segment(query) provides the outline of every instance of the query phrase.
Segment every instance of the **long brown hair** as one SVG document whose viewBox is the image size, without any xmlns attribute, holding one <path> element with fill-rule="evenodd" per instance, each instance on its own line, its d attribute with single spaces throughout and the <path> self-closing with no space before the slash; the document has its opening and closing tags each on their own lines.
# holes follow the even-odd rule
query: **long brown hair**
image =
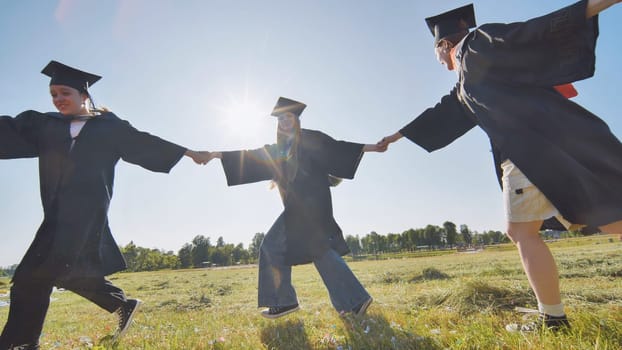
<svg viewBox="0 0 622 350">
<path fill-rule="evenodd" d="M 298 169 L 298 148 L 301 138 L 301 130 L 300 119 L 296 116 L 294 119 L 293 133 L 289 133 L 283 132 L 277 125 L 277 138 L 278 162 L 280 165 L 280 171 L 277 177 L 274 181 L 278 185 L 282 195 L 284 195 L 283 191 L 286 191 L 290 182 L 291 182 L 295 179 Z"/>
</svg>

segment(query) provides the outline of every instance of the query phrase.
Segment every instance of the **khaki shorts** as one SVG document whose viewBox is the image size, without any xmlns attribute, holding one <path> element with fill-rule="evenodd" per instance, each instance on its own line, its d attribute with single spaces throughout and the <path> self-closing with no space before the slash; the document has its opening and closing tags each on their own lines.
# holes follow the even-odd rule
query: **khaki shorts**
<svg viewBox="0 0 622 350">
<path fill-rule="evenodd" d="M 503 189 L 503 196 L 507 222 L 528 222 L 544 220 L 554 217 L 568 229 L 572 224 L 563 218 L 557 209 L 531 181 L 509 159 L 500 164 L 503 171 L 502 181 Z"/>
</svg>

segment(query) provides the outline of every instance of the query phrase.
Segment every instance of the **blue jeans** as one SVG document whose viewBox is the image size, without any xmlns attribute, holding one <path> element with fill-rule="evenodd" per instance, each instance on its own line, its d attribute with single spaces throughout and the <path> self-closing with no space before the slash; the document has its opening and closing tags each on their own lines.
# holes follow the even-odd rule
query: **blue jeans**
<svg viewBox="0 0 622 350">
<path fill-rule="evenodd" d="M 259 259 L 258 307 L 277 307 L 298 304 L 296 293 L 291 281 L 291 266 L 284 265 L 285 241 L 285 227 L 283 214 L 276 221 L 265 236 L 260 248 Z M 369 298 L 370 296 L 352 272 L 341 256 L 335 251 L 330 249 L 313 262 L 321 277 L 328 291 L 333 307 L 339 312 L 343 311 L 348 312 Z"/>
</svg>

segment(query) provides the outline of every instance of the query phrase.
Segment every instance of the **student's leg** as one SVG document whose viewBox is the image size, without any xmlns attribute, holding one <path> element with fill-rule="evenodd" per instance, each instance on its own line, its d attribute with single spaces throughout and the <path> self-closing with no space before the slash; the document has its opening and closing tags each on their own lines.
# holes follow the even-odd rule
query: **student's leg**
<svg viewBox="0 0 622 350">
<path fill-rule="evenodd" d="M 258 307 L 282 307 L 286 306 L 297 305 L 298 302 L 295 290 L 291 283 L 291 266 L 284 265 L 285 241 L 285 228 L 282 214 L 276 221 L 266 235 L 260 247 L 259 258 L 258 287 Z"/>
<path fill-rule="evenodd" d="M 64 281 L 58 284 L 58 286 L 71 291 L 87 299 L 95 304 L 111 313 L 114 312 L 126 303 L 127 299 L 122 289 L 115 286 L 103 277 L 97 278 L 80 278 Z"/>
<path fill-rule="evenodd" d="M 502 178 L 504 203 L 508 225 L 507 233 L 509 237 L 517 246 L 523 267 L 531 287 L 535 294 L 538 301 L 538 308 L 542 313 L 552 316 L 564 316 L 564 312 L 560 294 L 558 271 L 553 257 L 548 247 L 540 237 L 539 231 L 545 218 L 555 216 L 559 214 L 557 210 L 538 188 L 533 185 L 529 180 L 509 159 L 501 164 L 503 172 Z"/>
<path fill-rule="evenodd" d="M 8 319 L 0 338 L 0 350 L 7 350 L 11 345 L 16 346 L 28 344 L 34 346 L 38 344 L 49 305 L 50 297 L 52 290 L 52 283 L 47 281 L 33 280 L 22 280 L 13 282 L 10 294 L 10 306 Z"/>
<path fill-rule="evenodd" d="M 561 316 L 564 314 L 561 302 L 558 271 L 553 257 L 548 247 L 539 235 L 539 230 L 543 221 L 533 221 L 531 222 L 508 222 L 508 235 L 512 241 L 516 244 L 521 260 L 526 275 L 539 303 L 539 308 L 543 311 L 541 306 L 555 306 L 563 311 L 550 311 L 545 313 L 555 316 Z"/>
<path fill-rule="evenodd" d="M 339 312 L 350 312 L 358 306 L 370 299 L 370 296 L 343 259 L 336 251 L 331 249 L 313 262 L 320 275 L 329 293 L 330 299 L 334 308 Z"/>
<path fill-rule="evenodd" d="M 101 277 L 85 278 L 79 278 L 68 280 L 64 280 L 57 285 L 71 291 L 83 297 L 111 313 L 117 313 L 118 319 L 118 327 L 114 335 L 115 339 L 120 338 L 128 329 L 131 324 L 134 317 L 142 302 L 137 299 L 127 299 L 123 290 L 113 285 L 113 284 L 102 276 Z"/>
</svg>

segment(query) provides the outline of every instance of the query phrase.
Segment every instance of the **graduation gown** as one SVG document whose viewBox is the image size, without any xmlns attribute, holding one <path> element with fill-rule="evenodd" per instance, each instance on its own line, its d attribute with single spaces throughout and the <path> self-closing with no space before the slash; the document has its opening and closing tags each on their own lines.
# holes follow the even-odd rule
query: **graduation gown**
<svg viewBox="0 0 622 350">
<path fill-rule="evenodd" d="M 604 121 L 580 106 L 564 97 L 551 87 L 591 77 L 595 68 L 595 47 L 598 34 L 598 17 L 585 18 L 587 0 L 575 4 L 541 17 L 518 23 L 482 25 L 466 37 L 461 50 L 458 85 L 434 107 L 428 109 L 400 131 L 406 137 L 431 152 L 447 145 L 476 125 L 487 133 L 496 152 L 502 155 L 497 162 L 508 158 L 518 166 L 535 186 L 539 188 L 567 220 L 573 223 L 598 226 L 622 219 L 622 144 L 611 132 Z"/>
<path fill-rule="evenodd" d="M 222 162 L 228 185 L 230 186 L 268 180 L 275 180 L 279 187 L 284 208 L 283 214 L 285 223 L 286 248 L 285 259 L 286 265 L 293 265 L 309 263 L 331 248 L 343 255 L 348 253 L 349 249 L 343 237 L 342 231 L 334 219 L 330 189 L 329 175 L 352 180 L 362 156 L 362 144 L 338 141 L 319 131 L 302 129 L 298 149 L 298 168 L 295 178 L 289 181 L 281 181 L 286 160 L 280 153 L 276 143 L 254 150 L 223 152 Z"/>
<path fill-rule="evenodd" d="M 0 116 L 0 159 L 38 157 L 41 199 L 43 204 L 44 218 L 32 243 L 15 272 L 14 280 L 38 278 L 59 282 L 66 279 L 86 277 L 101 277 L 125 269 L 125 262 L 109 228 L 107 216 L 109 204 L 113 194 L 114 170 L 119 158 L 152 171 L 168 172 L 179 160 L 187 149 L 146 133 L 138 131 L 127 122 L 108 112 L 94 117 L 85 123 L 73 146 L 69 128 L 69 119 L 57 113 L 42 113 L 34 111 L 26 111 L 13 118 L 6 116 Z"/>
</svg>

